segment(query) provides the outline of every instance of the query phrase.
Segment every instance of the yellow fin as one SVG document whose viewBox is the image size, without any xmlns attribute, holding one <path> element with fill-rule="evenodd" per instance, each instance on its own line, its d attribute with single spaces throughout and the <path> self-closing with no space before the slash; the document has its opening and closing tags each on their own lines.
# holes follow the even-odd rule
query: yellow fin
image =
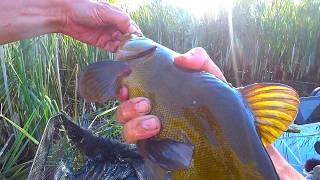
<svg viewBox="0 0 320 180">
<path fill-rule="evenodd" d="M 243 87 L 238 89 L 242 94 L 247 101 L 256 119 L 256 125 L 259 132 L 261 136 L 262 143 L 266 146 L 271 143 L 279 137 L 288 129 L 290 124 L 292 124 L 296 117 L 298 111 L 299 105 L 299 97 L 297 92 L 292 88 L 286 85 L 275 83 L 258 83 Z"/>
</svg>

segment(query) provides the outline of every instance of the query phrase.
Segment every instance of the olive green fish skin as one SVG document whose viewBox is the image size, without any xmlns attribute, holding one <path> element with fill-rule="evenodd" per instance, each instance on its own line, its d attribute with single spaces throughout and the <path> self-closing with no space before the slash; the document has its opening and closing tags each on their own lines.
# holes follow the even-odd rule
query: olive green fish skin
<svg viewBox="0 0 320 180">
<path fill-rule="evenodd" d="M 131 74 L 123 79 L 122 83 L 126 85 L 129 89 L 130 98 L 139 96 L 148 97 L 151 101 L 153 109 L 151 113 L 159 117 L 161 121 L 161 131 L 157 138 L 167 138 L 182 142 L 194 144 L 193 159 L 190 168 L 181 170 L 174 170 L 172 173 L 172 179 L 267 179 L 269 180 L 278 179 L 275 169 L 266 151 L 261 142 L 257 132 L 252 112 L 247 106 L 239 92 L 212 75 L 204 72 L 196 72 L 182 69 L 173 64 L 174 52 L 144 37 L 135 37 L 125 42 L 118 52 L 142 52 L 154 46 L 158 47 L 151 53 L 135 59 L 127 60 L 131 70 Z M 120 60 L 126 60 L 126 56 L 118 56 Z"/>
</svg>

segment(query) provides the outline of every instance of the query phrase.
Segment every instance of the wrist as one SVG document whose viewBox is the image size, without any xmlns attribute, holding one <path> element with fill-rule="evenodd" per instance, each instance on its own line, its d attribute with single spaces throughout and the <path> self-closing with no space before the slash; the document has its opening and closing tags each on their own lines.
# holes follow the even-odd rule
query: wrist
<svg viewBox="0 0 320 180">
<path fill-rule="evenodd" d="M 67 7 L 67 3 L 66 0 L 46 0 L 44 4 L 42 5 L 38 5 L 39 11 L 38 17 L 39 16 L 41 16 L 46 19 L 45 20 L 43 26 L 46 29 L 49 31 L 44 33 L 50 33 L 54 32 L 57 33 L 61 32 L 66 22 Z"/>
<path fill-rule="evenodd" d="M 25 20 L 20 24 L 25 24 L 28 26 L 32 26 L 35 28 L 36 32 L 42 34 L 54 32 L 59 32 L 64 23 L 65 7 L 65 0 L 28 0 L 24 1 L 22 0 L 18 0 L 19 5 L 20 3 L 20 7 L 17 11 L 15 15 L 25 17 Z"/>
<path fill-rule="evenodd" d="M 65 16 L 67 7 L 64 2 L 69 0 L 0 0 L 0 44 L 12 42 L 23 39 L 30 38 L 36 36 L 54 32 L 60 32 L 64 25 L 65 21 Z"/>
</svg>

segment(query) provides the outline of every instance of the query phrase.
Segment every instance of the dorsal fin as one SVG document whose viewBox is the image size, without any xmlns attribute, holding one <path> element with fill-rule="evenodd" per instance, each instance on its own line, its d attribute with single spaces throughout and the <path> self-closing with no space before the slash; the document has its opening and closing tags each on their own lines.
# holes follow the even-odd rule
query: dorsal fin
<svg viewBox="0 0 320 180">
<path fill-rule="evenodd" d="M 249 106 L 254 114 L 256 121 L 256 125 L 259 132 L 261 136 L 261 141 L 265 146 L 272 143 L 275 140 L 282 135 L 283 132 L 287 130 L 289 126 L 295 119 L 298 111 L 299 105 L 299 97 L 296 91 L 292 88 L 286 85 L 277 83 L 258 83 L 243 87 L 238 89 L 242 94 L 247 101 Z"/>
</svg>

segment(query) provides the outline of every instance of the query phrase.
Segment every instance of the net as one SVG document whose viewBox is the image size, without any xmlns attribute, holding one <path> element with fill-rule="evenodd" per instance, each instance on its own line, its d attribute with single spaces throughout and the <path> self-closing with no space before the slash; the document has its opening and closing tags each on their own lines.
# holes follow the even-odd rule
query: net
<svg viewBox="0 0 320 180">
<path fill-rule="evenodd" d="M 71 118 L 62 112 L 48 121 L 35 156 L 28 179 L 32 180 L 53 179 L 93 179 L 97 180 L 102 179 L 118 179 L 126 179 L 131 180 L 135 179 L 139 180 L 144 179 L 142 174 L 143 170 L 143 159 L 138 155 L 134 146 L 129 145 L 113 140 L 96 136 L 92 132 L 82 128 L 72 122 Z"/>
<path fill-rule="evenodd" d="M 304 173 L 304 166 L 306 161 L 312 158 L 320 159 L 320 155 L 316 151 L 316 144 L 320 139 L 320 123 L 311 123 L 313 124 L 297 125 L 293 125 L 292 127 L 301 131 L 298 133 L 291 133 L 287 132 L 282 135 L 274 144 L 274 145 L 287 161 L 297 170 L 301 173 Z"/>
</svg>

